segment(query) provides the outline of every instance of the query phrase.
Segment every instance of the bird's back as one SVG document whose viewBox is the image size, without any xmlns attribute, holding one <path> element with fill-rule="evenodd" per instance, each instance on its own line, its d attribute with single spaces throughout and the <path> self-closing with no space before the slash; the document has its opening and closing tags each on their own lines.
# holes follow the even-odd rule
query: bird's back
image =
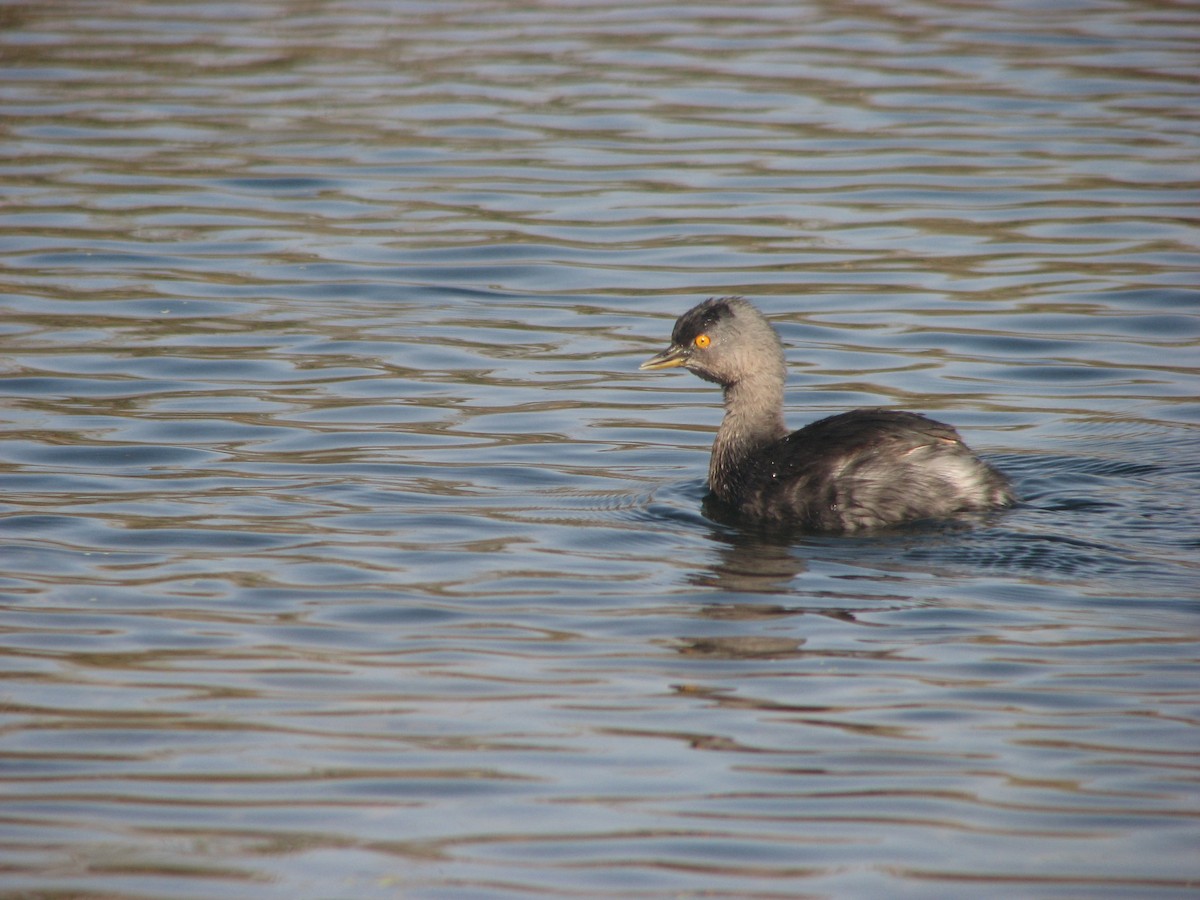
<svg viewBox="0 0 1200 900">
<path fill-rule="evenodd" d="M 1005 477 L 972 454 L 952 427 L 914 413 L 877 409 L 859 409 L 817 421 L 752 454 L 727 485 L 713 487 L 718 501 L 742 516 L 820 530 L 852 531 L 1011 505 L 1014 499 Z"/>
</svg>

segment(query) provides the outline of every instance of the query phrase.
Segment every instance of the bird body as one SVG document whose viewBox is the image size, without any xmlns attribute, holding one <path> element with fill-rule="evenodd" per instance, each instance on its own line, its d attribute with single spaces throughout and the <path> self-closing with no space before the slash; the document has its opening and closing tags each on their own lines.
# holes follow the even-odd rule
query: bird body
<svg viewBox="0 0 1200 900">
<path fill-rule="evenodd" d="M 713 444 L 707 484 L 715 500 L 740 517 L 824 531 L 850 531 L 1001 508 L 1015 500 L 1006 477 L 971 453 L 953 427 L 915 413 L 882 409 L 857 409 L 822 419 L 789 434 L 783 420 L 783 402 L 786 366 L 779 335 L 761 313 L 743 297 L 710 298 L 678 318 L 669 347 L 641 365 L 642 370 L 684 367 L 723 388 L 726 412 Z"/>
</svg>

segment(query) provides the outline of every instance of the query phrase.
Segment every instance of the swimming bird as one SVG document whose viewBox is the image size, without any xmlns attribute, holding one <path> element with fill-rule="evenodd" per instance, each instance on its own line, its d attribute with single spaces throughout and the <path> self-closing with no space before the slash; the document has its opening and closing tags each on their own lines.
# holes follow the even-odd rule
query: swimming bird
<svg viewBox="0 0 1200 900">
<path fill-rule="evenodd" d="M 967 447 L 953 427 L 916 413 L 878 408 L 856 409 L 819 420 L 789 434 L 784 423 L 783 407 L 786 364 L 780 336 L 763 314 L 743 297 L 712 297 L 677 318 L 669 347 L 641 364 L 642 371 L 682 367 L 723 389 L 725 413 L 713 444 L 708 474 L 710 496 L 737 518 L 821 531 L 848 532 L 1007 507 L 1016 501 L 1008 479 Z"/>
</svg>

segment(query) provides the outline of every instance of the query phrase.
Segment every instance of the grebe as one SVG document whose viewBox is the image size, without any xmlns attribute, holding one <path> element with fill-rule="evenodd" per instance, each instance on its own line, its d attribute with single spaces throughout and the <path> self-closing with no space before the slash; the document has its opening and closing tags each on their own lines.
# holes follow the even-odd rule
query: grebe
<svg viewBox="0 0 1200 900">
<path fill-rule="evenodd" d="M 784 424 L 783 405 L 786 368 L 782 345 L 776 330 L 749 301 L 741 297 L 710 298 L 681 316 L 674 326 L 671 346 L 640 365 L 643 371 L 683 367 L 723 388 L 725 413 L 713 445 L 708 476 L 709 489 L 717 501 L 740 517 L 816 530 L 845 532 L 1002 508 L 1016 502 L 1008 479 L 974 455 L 952 427 L 915 413 L 882 409 L 857 409 L 822 419 L 789 434 Z"/>
</svg>

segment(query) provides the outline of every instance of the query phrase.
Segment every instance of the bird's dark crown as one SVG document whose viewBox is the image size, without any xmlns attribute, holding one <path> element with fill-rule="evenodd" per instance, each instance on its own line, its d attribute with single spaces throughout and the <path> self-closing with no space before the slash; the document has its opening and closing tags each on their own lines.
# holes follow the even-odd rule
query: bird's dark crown
<svg viewBox="0 0 1200 900">
<path fill-rule="evenodd" d="M 745 303 L 744 299 L 739 297 L 713 297 L 698 305 L 678 319 L 673 330 L 672 339 L 673 343 L 680 346 L 690 346 L 695 337 L 708 331 L 723 320 L 731 318 L 735 315 L 734 306 L 739 303 Z"/>
</svg>

